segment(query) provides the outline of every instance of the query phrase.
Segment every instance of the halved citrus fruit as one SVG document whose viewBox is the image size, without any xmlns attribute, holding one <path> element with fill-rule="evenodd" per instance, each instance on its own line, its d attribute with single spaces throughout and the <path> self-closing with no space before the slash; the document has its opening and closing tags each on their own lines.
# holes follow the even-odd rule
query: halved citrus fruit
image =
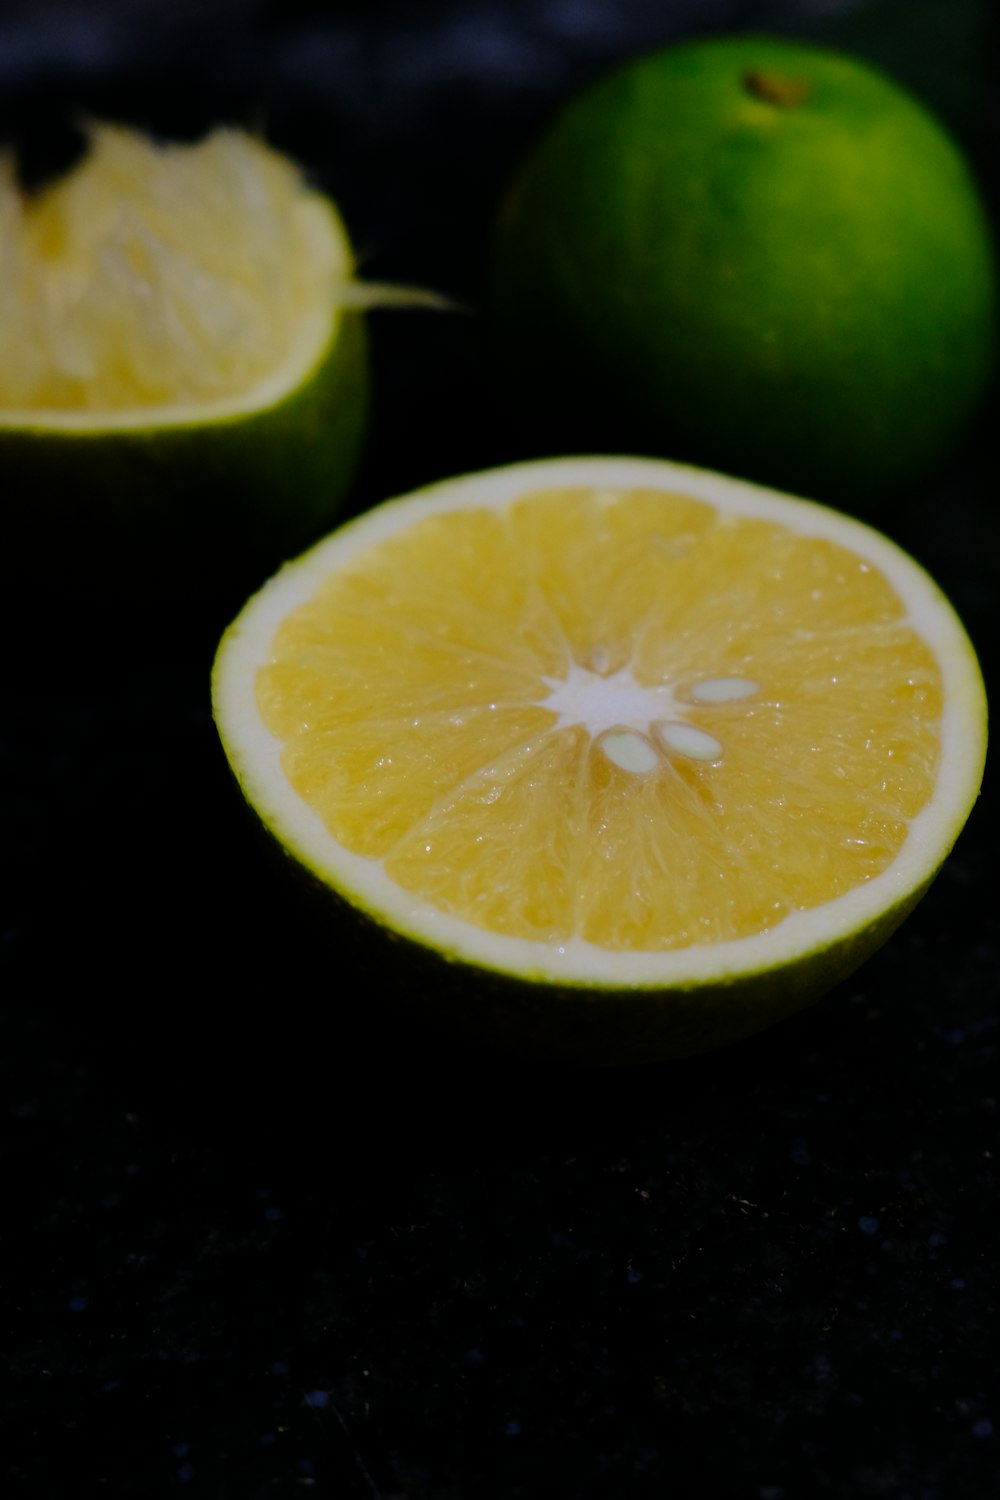
<svg viewBox="0 0 1000 1500">
<path fill-rule="evenodd" d="M 181 561 L 185 595 L 201 582 L 215 590 L 236 571 L 246 588 L 330 525 L 358 465 L 365 427 L 369 385 L 360 308 L 385 296 L 355 281 L 352 249 L 337 209 L 289 160 L 239 129 L 219 129 L 199 143 L 160 145 L 126 129 L 99 124 L 90 128 L 88 152 L 74 168 L 32 196 L 20 190 L 12 156 L 0 158 L 0 324 L 0 461 L 3 465 L 5 524 L 25 552 L 33 539 L 43 543 L 48 571 L 57 553 L 89 589 L 109 556 L 130 566 L 106 568 L 110 580 L 130 579 L 146 591 L 159 579 L 176 591 Z"/>
<path fill-rule="evenodd" d="M 820 995 L 870 954 L 913 907 L 945 859 L 978 794 L 985 754 L 986 698 L 974 651 L 955 613 L 924 570 L 884 536 L 835 511 L 710 473 L 645 459 L 589 458 L 535 462 L 446 481 L 358 517 L 277 574 L 245 607 L 223 638 L 213 672 L 214 713 L 226 754 L 249 802 L 283 848 L 331 894 L 401 942 L 405 997 L 513 1049 L 555 1057 L 637 1061 L 698 1051 L 748 1034 Z"/>
</svg>

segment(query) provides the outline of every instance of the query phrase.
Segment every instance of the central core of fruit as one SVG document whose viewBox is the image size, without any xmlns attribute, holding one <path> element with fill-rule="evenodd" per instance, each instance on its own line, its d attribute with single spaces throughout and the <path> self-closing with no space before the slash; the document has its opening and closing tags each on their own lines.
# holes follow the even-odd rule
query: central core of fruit
<svg viewBox="0 0 1000 1500">
<path fill-rule="evenodd" d="M 18 186 L 13 157 L 0 156 L 0 328 L 0 411 L 109 412 L 211 402 L 244 395 L 275 374 L 298 349 L 310 320 L 332 308 L 338 286 L 350 277 L 347 244 L 332 230 L 330 211 L 321 197 L 308 191 L 296 166 L 239 130 L 219 130 L 198 144 L 161 146 L 121 128 L 98 125 L 91 130 L 89 153 L 73 170 L 30 198 Z"/>
<path fill-rule="evenodd" d="M 659 951 L 748 936 L 868 881 L 891 865 L 935 783 L 943 693 L 937 662 L 885 576 L 846 547 L 758 516 L 720 513 L 709 503 L 661 490 L 546 489 L 506 503 L 432 513 L 394 531 L 389 506 L 385 534 L 342 564 L 282 622 L 256 683 L 260 717 L 280 746 L 282 773 L 341 848 L 380 865 L 393 882 L 441 911 L 494 932 L 557 944 L 580 938 L 609 950 Z"/>
<path fill-rule="evenodd" d="M 677 699 L 670 683 L 640 684 L 628 665 L 611 674 L 605 668 L 612 655 L 599 647 L 592 653 L 590 667 L 571 662 L 565 677 L 546 680 L 548 695 L 540 700 L 540 706 L 557 711 L 556 729 L 580 725 L 597 741 L 606 757 L 621 769 L 639 774 L 657 769 L 662 755 L 674 754 L 697 760 L 720 761 L 724 748 L 717 738 L 689 721 L 684 702 Z M 742 677 L 715 677 L 696 682 L 687 690 L 690 704 L 730 703 L 754 696 L 758 684 Z"/>
</svg>

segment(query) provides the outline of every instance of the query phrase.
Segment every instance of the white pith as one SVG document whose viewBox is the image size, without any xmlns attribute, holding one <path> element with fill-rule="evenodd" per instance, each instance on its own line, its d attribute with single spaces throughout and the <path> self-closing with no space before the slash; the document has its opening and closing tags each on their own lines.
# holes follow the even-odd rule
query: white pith
<svg viewBox="0 0 1000 1500">
<path fill-rule="evenodd" d="M 648 686 L 637 681 L 628 664 L 609 676 L 595 671 L 571 661 L 566 677 L 545 679 L 547 694 L 538 700 L 540 705 L 557 713 L 554 729 L 580 724 L 593 736 L 618 725 L 639 732 L 646 731 L 655 719 L 675 718 L 684 711 L 676 701 L 672 684 Z"/>
<path fill-rule="evenodd" d="M 572 661 L 564 677 L 544 679 L 547 692 L 537 704 L 557 714 L 553 730 L 580 725 L 596 740 L 613 764 L 640 775 L 657 767 L 661 753 L 699 760 L 720 759 L 724 745 L 709 733 L 686 721 L 686 706 L 671 683 L 647 685 L 636 680 L 629 663 L 612 673 L 604 669 L 604 660 L 592 658 L 591 667 Z M 723 704 L 752 696 L 758 686 L 744 678 L 712 678 L 693 684 L 686 695 L 697 704 Z"/>
<path fill-rule="evenodd" d="M 978 792 L 985 753 L 985 708 L 981 675 L 965 631 L 945 597 L 917 564 L 884 536 L 835 511 L 716 475 L 655 460 L 585 458 L 542 461 L 450 480 L 369 511 L 284 568 L 251 600 L 225 636 L 213 673 L 216 720 L 228 755 L 250 801 L 286 846 L 306 865 L 385 925 L 455 958 L 522 977 L 605 987 L 680 987 L 779 968 L 864 930 L 932 879 L 962 826 Z M 498 936 L 446 915 L 393 883 L 380 864 L 337 846 L 318 816 L 291 788 L 280 765 L 281 743 L 263 727 L 256 703 L 256 677 L 280 621 L 330 573 L 420 515 L 478 506 L 499 507 L 526 491 L 580 484 L 608 488 L 660 488 L 707 501 L 724 513 L 767 518 L 805 535 L 827 538 L 855 551 L 878 567 L 906 605 L 910 622 L 935 649 L 947 689 L 940 729 L 942 772 L 931 797 L 913 821 L 899 855 L 881 875 L 818 907 L 793 913 L 769 930 L 748 938 L 657 953 L 608 952 L 578 938 L 556 945 Z M 721 677 L 657 695 L 655 703 L 625 675 L 579 670 L 575 678 L 548 683 L 549 701 L 563 719 L 581 722 L 595 735 L 624 734 L 611 756 L 641 775 L 647 753 L 638 742 L 685 754 L 683 700 L 733 702 L 756 691 L 756 684 Z M 692 740 L 687 749 L 707 753 L 713 747 Z"/>
</svg>

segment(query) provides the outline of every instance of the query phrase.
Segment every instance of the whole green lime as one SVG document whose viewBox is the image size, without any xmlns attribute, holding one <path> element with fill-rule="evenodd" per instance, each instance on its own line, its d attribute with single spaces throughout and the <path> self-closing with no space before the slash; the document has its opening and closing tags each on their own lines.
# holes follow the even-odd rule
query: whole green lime
<svg viewBox="0 0 1000 1500">
<path fill-rule="evenodd" d="M 996 338 L 997 278 L 987 214 L 968 165 L 945 129 L 907 92 L 869 65 L 821 48 L 759 36 L 685 43 L 630 64 L 571 103 L 527 160 L 501 208 L 494 246 L 492 298 L 505 385 L 567 443 L 608 443 L 702 462 L 851 507 L 914 482 L 944 460 L 975 412 L 990 377 Z"/>
</svg>

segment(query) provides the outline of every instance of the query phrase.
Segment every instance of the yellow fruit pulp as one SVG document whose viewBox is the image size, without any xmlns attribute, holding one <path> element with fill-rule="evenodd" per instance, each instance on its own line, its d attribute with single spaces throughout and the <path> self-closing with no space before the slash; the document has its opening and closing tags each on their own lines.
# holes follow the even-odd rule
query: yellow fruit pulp
<svg viewBox="0 0 1000 1500">
<path fill-rule="evenodd" d="M 936 784 L 944 694 L 940 666 L 893 587 L 876 565 L 827 537 L 662 490 L 567 485 L 524 494 L 502 509 L 462 507 L 422 518 L 351 557 L 282 621 L 255 684 L 260 717 L 281 744 L 284 775 L 341 846 L 382 866 L 391 880 L 444 912 L 489 932 L 556 945 L 580 938 L 611 951 L 659 952 L 751 936 L 859 886 L 890 867 Z"/>
<path fill-rule="evenodd" d="M 21 194 L 12 157 L 0 157 L 0 326 L 5 331 L 0 359 L 0 411 L 105 413 L 219 401 L 248 393 L 293 357 L 320 308 L 328 322 L 337 287 L 351 276 L 347 238 L 331 232 L 331 209 L 289 161 L 239 130 L 219 129 L 197 145 L 158 145 L 122 128 L 99 124 L 90 131 L 90 150 L 77 167 L 32 198 Z"/>
</svg>

